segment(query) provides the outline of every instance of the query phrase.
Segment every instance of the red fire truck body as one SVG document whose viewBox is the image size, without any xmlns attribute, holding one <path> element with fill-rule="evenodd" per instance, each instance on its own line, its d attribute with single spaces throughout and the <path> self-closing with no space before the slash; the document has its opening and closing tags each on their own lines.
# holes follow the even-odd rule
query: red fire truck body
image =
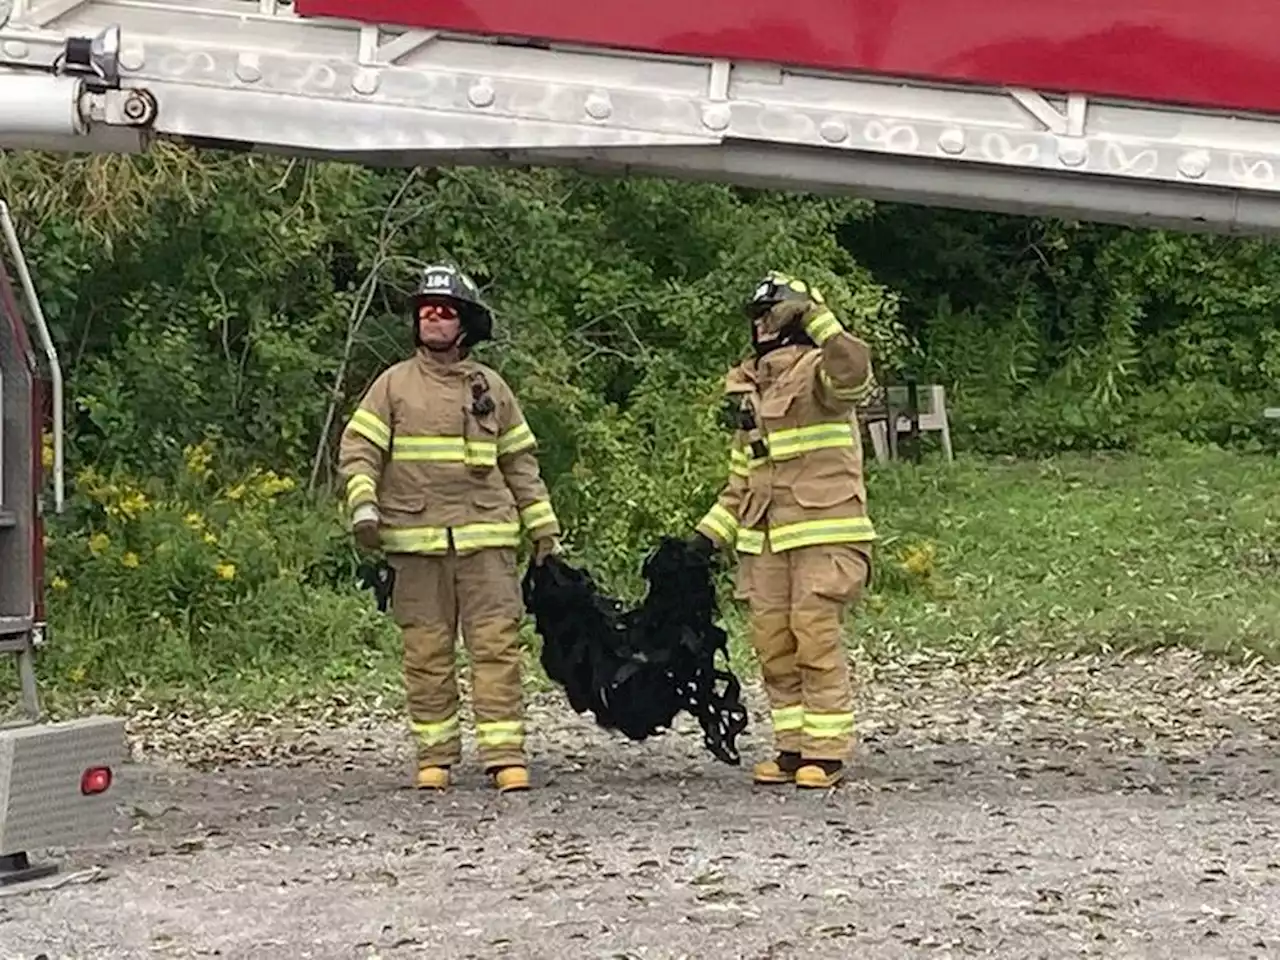
<svg viewBox="0 0 1280 960">
<path fill-rule="evenodd" d="M 522 0 L 295 0 L 298 13 L 497 37 L 522 38 L 609 48 L 790 65 L 908 79 L 1020 87 L 1053 92 L 1249 111 L 1280 112 L 1280 5 L 1269 0 L 1235 0 L 1221 6 L 1196 0 L 751 0 L 561 0 L 532 4 Z"/>
</svg>

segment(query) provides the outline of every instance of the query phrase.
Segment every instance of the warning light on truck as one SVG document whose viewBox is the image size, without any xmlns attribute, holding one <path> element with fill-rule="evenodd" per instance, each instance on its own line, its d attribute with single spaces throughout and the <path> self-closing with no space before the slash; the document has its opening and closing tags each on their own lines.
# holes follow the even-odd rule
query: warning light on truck
<svg viewBox="0 0 1280 960">
<path fill-rule="evenodd" d="M 112 781 L 112 770 L 108 767 L 93 767 L 85 770 L 81 779 L 81 793 L 88 796 L 104 793 L 110 788 Z"/>
</svg>

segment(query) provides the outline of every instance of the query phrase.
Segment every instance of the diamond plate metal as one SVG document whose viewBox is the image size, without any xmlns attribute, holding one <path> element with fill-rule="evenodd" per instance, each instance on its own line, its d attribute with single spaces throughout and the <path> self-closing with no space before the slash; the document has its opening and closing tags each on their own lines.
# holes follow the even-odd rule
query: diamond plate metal
<svg viewBox="0 0 1280 960">
<path fill-rule="evenodd" d="M 120 768 L 126 758 L 124 724 L 119 718 L 93 716 L 55 724 L 35 724 L 0 731 L 0 856 L 20 852 L 103 842 L 109 834 L 114 821 Z M 110 766 L 117 780 L 105 794 L 87 797 L 81 794 L 80 781 L 84 769 L 101 765 Z"/>
</svg>

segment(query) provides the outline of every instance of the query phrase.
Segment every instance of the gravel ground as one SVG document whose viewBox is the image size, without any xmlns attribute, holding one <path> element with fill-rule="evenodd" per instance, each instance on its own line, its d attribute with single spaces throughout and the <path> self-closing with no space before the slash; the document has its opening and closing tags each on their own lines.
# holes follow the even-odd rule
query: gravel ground
<svg viewBox="0 0 1280 960">
<path fill-rule="evenodd" d="M 630 958 L 971 957 L 1243 958 L 1280 956 L 1280 671 L 1216 665 L 1184 655 L 1106 663 L 1090 661 L 1005 671 L 908 662 L 867 677 L 862 696 L 862 745 L 853 778 L 837 791 L 815 795 L 752 788 L 743 770 L 720 765 L 703 752 L 692 725 L 638 746 L 614 740 L 549 697 L 536 704 L 536 792 L 499 799 L 472 770 L 447 797 L 409 791 L 407 743 L 395 719 L 358 704 L 318 711 L 291 727 L 234 712 L 206 719 L 138 714 L 131 725 L 137 763 L 124 776 L 118 831 L 105 848 L 73 852 L 66 870 L 100 867 L 95 880 L 0 899 L 0 958 L 66 957 L 383 958 Z M 750 738 L 745 753 L 762 757 L 767 745 Z"/>
</svg>

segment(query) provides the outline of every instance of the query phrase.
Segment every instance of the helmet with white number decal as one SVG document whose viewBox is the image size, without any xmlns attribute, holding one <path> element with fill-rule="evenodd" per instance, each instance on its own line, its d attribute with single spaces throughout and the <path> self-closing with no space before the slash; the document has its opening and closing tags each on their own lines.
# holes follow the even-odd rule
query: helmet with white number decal
<svg viewBox="0 0 1280 960">
<path fill-rule="evenodd" d="M 457 310 L 463 332 L 460 346 L 466 348 L 483 341 L 492 339 L 493 321 L 491 312 L 479 297 L 479 289 L 470 277 L 453 266 L 442 264 L 432 264 L 424 270 L 411 299 L 411 307 L 415 324 L 419 306 L 425 303 L 438 302 L 447 302 Z"/>
</svg>

